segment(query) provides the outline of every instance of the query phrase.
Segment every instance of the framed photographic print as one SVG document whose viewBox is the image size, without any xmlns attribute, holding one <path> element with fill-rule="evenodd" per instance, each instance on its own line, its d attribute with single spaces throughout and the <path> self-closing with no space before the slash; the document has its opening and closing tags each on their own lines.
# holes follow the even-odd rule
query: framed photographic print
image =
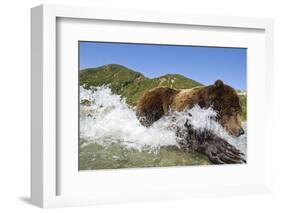
<svg viewBox="0 0 281 213">
<path fill-rule="evenodd" d="M 79 125 L 79 170 L 131 168 L 177 166 L 219 164 L 229 164 L 246 163 L 246 131 L 247 127 L 246 114 L 246 101 L 247 97 L 246 86 L 246 61 L 247 49 L 243 48 L 172 45 L 143 44 L 79 41 L 79 89 L 80 103 L 79 110 L 80 114 Z M 132 69 L 131 67 L 139 67 L 138 71 Z M 226 84 L 227 80 L 233 87 Z M 233 72 L 238 76 L 233 78 Z M 218 80 L 219 76 L 223 80 Z"/>
<path fill-rule="evenodd" d="M 197 196 L 262 193 L 270 191 L 270 176 L 267 149 L 274 135 L 270 128 L 273 100 L 272 96 L 273 58 L 273 20 L 265 19 L 186 15 L 114 10 L 105 13 L 103 9 L 44 5 L 32 9 L 32 128 L 31 197 L 34 204 L 43 207 L 67 206 L 152 200 L 179 199 Z"/>
</svg>

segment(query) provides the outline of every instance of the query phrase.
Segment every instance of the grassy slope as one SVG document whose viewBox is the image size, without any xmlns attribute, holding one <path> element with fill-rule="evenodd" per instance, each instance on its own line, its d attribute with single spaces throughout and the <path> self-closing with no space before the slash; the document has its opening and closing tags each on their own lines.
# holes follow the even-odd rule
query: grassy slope
<svg viewBox="0 0 281 213">
<path fill-rule="evenodd" d="M 81 70 L 79 74 L 80 80 L 80 85 L 85 85 L 86 89 L 92 86 L 101 86 L 107 83 L 111 88 L 113 92 L 118 94 L 125 98 L 128 104 L 132 106 L 136 105 L 138 99 L 145 91 L 153 88 L 159 86 L 167 86 L 172 88 L 181 89 L 186 89 L 201 85 L 203 85 L 193 80 L 177 74 L 170 74 L 166 75 L 156 78 L 151 79 L 146 77 L 140 73 L 118 64 L 111 64 L 98 67 Z M 242 106 L 243 111 L 242 114 L 242 120 L 246 120 L 246 97 L 241 95 L 240 99 Z"/>
<path fill-rule="evenodd" d="M 129 105 L 135 105 L 138 99 L 145 91 L 158 86 L 167 86 L 178 89 L 185 88 L 190 88 L 201 85 L 201 84 L 193 80 L 180 75 L 175 74 L 173 75 L 169 74 L 161 77 L 151 79 L 144 76 L 140 73 L 129 69 L 121 65 L 113 64 L 105 65 L 100 67 L 94 68 L 85 69 L 80 71 L 80 85 L 85 85 L 86 88 L 93 86 L 100 86 L 106 84 L 110 86 L 113 92 L 119 94 L 123 97 L 125 97 Z"/>
<path fill-rule="evenodd" d="M 240 102 L 242 107 L 242 112 L 241 117 L 242 121 L 246 121 L 247 119 L 247 97 L 244 95 L 239 95 Z"/>
</svg>

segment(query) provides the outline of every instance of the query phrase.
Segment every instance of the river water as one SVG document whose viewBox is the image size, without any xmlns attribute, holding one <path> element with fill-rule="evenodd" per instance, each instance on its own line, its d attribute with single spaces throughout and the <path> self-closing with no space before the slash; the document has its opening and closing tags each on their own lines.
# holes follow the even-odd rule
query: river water
<svg viewBox="0 0 281 213">
<path fill-rule="evenodd" d="M 109 88 L 105 86 L 93 88 L 89 90 L 85 89 L 81 86 L 80 89 L 80 130 L 79 153 L 79 170 L 107 169 L 128 168 L 158 167 L 196 165 L 204 165 L 211 164 L 206 156 L 200 154 L 195 152 L 189 152 L 181 150 L 178 146 L 175 131 L 175 127 L 182 127 L 188 117 L 193 127 L 201 131 L 210 130 L 219 136 L 223 138 L 246 154 L 246 143 L 247 133 L 246 122 L 243 123 L 246 134 L 235 138 L 229 135 L 214 119 L 216 112 L 211 108 L 207 109 L 203 109 L 197 106 L 183 112 L 176 112 L 169 116 L 166 116 L 157 121 L 149 128 L 142 126 L 139 122 L 133 109 L 126 104 L 126 100 L 122 99 L 119 95 L 113 94 Z"/>
</svg>

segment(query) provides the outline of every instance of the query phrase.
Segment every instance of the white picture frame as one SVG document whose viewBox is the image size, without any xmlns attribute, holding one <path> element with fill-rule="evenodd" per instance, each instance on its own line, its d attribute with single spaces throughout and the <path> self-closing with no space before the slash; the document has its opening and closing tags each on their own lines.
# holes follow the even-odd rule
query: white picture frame
<svg viewBox="0 0 281 213">
<path fill-rule="evenodd" d="M 84 190 L 76 194 L 70 191 L 79 191 L 78 188 L 71 188 L 71 184 L 76 186 L 78 178 L 70 172 L 77 167 L 73 166 L 66 174 L 70 175 L 68 183 L 64 187 L 68 193 L 60 193 L 61 185 L 68 181 L 60 177 L 64 169 L 64 158 L 62 159 L 58 150 L 61 149 L 72 159 L 71 151 L 74 147 L 65 150 L 65 146 L 57 143 L 59 133 L 57 129 L 58 113 L 58 90 L 60 83 L 57 77 L 58 63 L 58 53 L 59 45 L 57 39 L 60 20 L 88 20 L 112 21 L 121 24 L 124 23 L 137 23 L 152 24 L 156 26 L 164 26 L 168 29 L 177 26 L 196 26 L 202 28 L 226 30 L 230 33 L 241 30 L 262 32 L 262 36 L 257 39 L 262 51 L 258 57 L 253 55 L 249 63 L 261 56 L 261 66 L 256 74 L 252 73 L 248 76 L 251 80 L 250 85 L 253 91 L 257 88 L 251 83 L 255 81 L 261 83 L 258 90 L 262 94 L 259 100 L 264 103 L 257 107 L 252 107 L 260 101 L 250 97 L 249 111 L 263 112 L 265 105 L 269 112 L 261 118 L 266 126 L 266 133 L 260 143 L 260 148 L 250 147 L 251 151 L 257 153 L 254 160 L 261 156 L 261 150 L 269 146 L 273 136 L 269 125 L 273 114 L 272 106 L 274 101 L 271 92 L 273 88 L 272 81 L 274 77 L 273 68 L 273 21 L 269 19 L 206 16 L 198 15 L 156 13 L 141 11 L 128 11 L 67 6 L 42 5 L 31 9 L 31 43 L 32 68 L 31 77 L 32 84 L 31 93 L 32 100 L 31 106 L 31 199 L 32 203 L 43 208 L 52 207 L 87 205 L 104 203 L 135 202 L 150 200 L 181 199 L 191 197 L 214 195 L 224 195 L 262 193 L 270 191 L 270 167 L 267 153 L 263 153 L 263 161 L 258 168 L 255 162 L 250 162 L 247 166 L 219 168 L 189 168 L 187 173 L 185 168 L 178 169 L 174 168 L 148 169 L 139 169 L 121 172 L 99 171 L 99 181 L 103 181 L 111 175 L 124 180 L 122 184 L 129 184 L 123 187 L 128 189 L 116 188 L 110 192 L 94 185 L 89 187 L 92 191 L 96 189 L 96 194 L 86 194 L 87 187 L 80 185 Z M 192 182 L 193 187 L 184 184 L 186 177 L 192 173 L 197 174 L 189 178 L 194 180 L 209 173 L 212 178 L 218 176 L 215 172 L 221 171 L 232 173 L 241 172 L 245 173 L 240 180 L 230 184 L 231 180 L 225 182 L 220 181 L 215 185 L 203 185 L 198 182 Z M 139 188 L 129 183 L 128 179 L 137 178 L 136 175 L 146 180 L 149 176 L 154 179 L 153 183 L 162 176 L 163 180 L 159 182 L 154 186 L 145 187 L 141 182 Z M 168 172 L 174 173 L 168 178 L 181 184 L 164 184 L 168 180 L 164 176 Z M 94 178 L 92 174 L 84 175 L 80 181 L 89 183 Z M 252 176 L 246 177 L 251 174 L 260 176 L 251 182 Z M 68 86 L 75 90 L 75 81 Z M 259 131 L 261 127 L 257 125 L 254 130 Z M 229 39 L 235 40 L 235 33 Z M 254 51 L 255 43 L 250 44 Z M 252 115 L 252 124 L 255 119 Z M 216 38 L 214 34 L 210 39 Z M 105 183 L 98 182 L 100 186 Z M 114 188 L 114 183 L 109 185 Z M 128 39 L 124 37 L 124 42 Z"/>
</svg>

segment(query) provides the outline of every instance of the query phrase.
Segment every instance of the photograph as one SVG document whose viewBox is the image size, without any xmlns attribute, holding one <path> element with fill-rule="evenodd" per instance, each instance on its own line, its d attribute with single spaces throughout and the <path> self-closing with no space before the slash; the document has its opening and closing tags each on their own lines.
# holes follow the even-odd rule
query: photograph
<svg viewBox="0 0 281 213">
<path fill-rule="evenodd" d="M 79 170 L 93 170 L 164 167 L 215 165 L 220 164 L 247 164 L 247 48 L 206 46 L 199 46 L 167 44 L 128 43 L 91 41 L 78 41 L 78 86 L 79 96 L 77 102 L 79 110 L 79 141 L 78 160 Z"/>
</svg>

